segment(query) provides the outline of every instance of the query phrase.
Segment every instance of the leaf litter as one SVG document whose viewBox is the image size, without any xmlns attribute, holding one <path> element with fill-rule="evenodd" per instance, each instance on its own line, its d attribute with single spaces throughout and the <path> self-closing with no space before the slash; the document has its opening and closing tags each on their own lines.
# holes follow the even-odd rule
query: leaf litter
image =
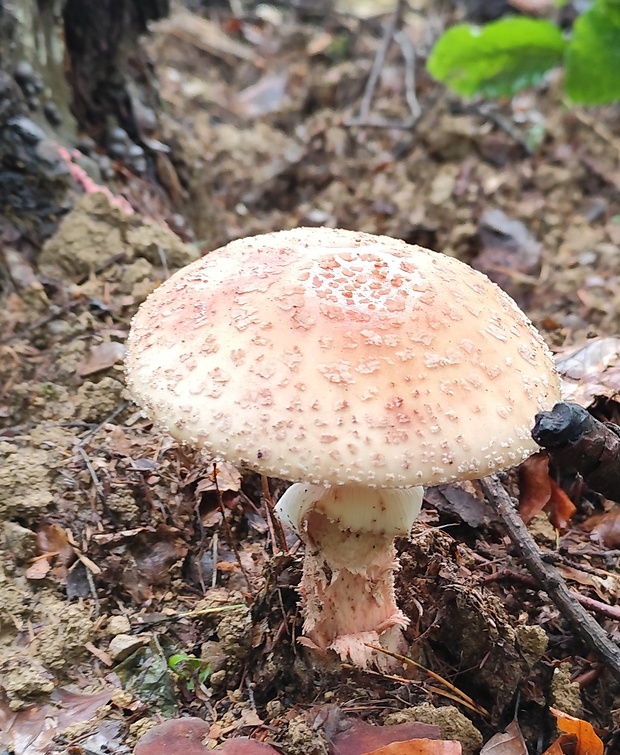
<svg viewBox="0 0 620 755">
<path fill-rule="evenodd" d="M 578 113 L 565 110 L 554 87 L 487 110 L 465 108 L 419 74 L 418 93 L 423 115 L 412 130 L 351 127 L 386 20 L 380 13 L 363 18 L 326 9 L 304 16 L 273 7 L 265 17 L 179 11 L 158 25 L 147 40 L 168 112 L 157 138 L 171 145 L 175 163 L 165 182 L 189 225 L 184 244 L 170 229 L 171 208 L 146 202 L 142 185 L 128 173 L 123 193 L 139 212 L 128 215 L 100 194 L 85 194 L 31 264 L 21 252 L 19 233 L 2 254 L 9 274 L 1 283 L 0 402 L 0 513 L 4 522 L 0 558 L 0 662 L 7 691 L 2 704 L 4 745 L 52 753 L 96 739 L 106 725 L 118 752 L 146 739 L 164 716 L 201 719 L 209 746 L 232 752 L 341 753 L 413 751 L 451 752 L 451 739 L 438 723 L 407 723 L 435 731 L 397 739 L 389 715 L 429 705 L 438 712 L 454 702 L 437 692 L 449 689 L 414 666 L 372 674 L 323 664 L 294 644 L 300 628 L 295 589 L 301 571 L 297 544 L 281 554 L 272 539 L 260 480 L 177 447 L 128 403 L 122 370 L 123 343 L 130 318 L 149 291 L 176 269 L 232 237 L 317 222 L 387 234 L 440 249 L 497 274 L 557 350 L 567 396 L 606 419 L 618 419 L 616 363 L 620 328 L 616 215 L 618 157 Z M 596 671 L 599 681 L 579 688 L 585 711 L 602 733 L 613 728 L 614 689 L 595 659 L 587 656 L 553 605 L 532 585 L 513 579 L 483 581 L 515 564 L 500 527 L 476 483 L 430 490 L 411 542 L 402 541 L 398 596 L 412 623 L 407 635 L 412 659 L 492 714 L 487 719 L 460 700 L 460 712 L 489 748 L 518 697 L 521 732 L 509 727 L 490 751 L 512 753 L 547 730 L 554 664 L 566 660 L 575 679 Z M 521 501 L 530 512 L 550 509 L 555 526 L 536 533 L 540 546 L 587 597 L 613 606 L 618 596 L 617 509 L 590 490 L 550 474 L 547 464 L 521 469 Z M 407 119 L 403 60 L 396 48 L 388 54 L 372 108 L 378 118 Z M 414 8 L 404 15 L 422 55 L 433 14 Z M 167 661 L 180 652 L 210 670 L 205 682 L 176 674 Z M 546 134 L 535 155 L 524 149 L 527 124 L 542 124 Z M 338 727 L 345 719 L 362 733 L 348 752 Z M 599 747 L 585 726 L 561 735 Z M 612 107 L 596 115 L 612 135 L 618 130 Z M 80 722 L 87 728 L 62 740 L 61 731 Z M 273 480 L 271 493 L 276 499 L 284 487 Z M 81 697 L 54 698 L 64 688 Z"/>
</svg>

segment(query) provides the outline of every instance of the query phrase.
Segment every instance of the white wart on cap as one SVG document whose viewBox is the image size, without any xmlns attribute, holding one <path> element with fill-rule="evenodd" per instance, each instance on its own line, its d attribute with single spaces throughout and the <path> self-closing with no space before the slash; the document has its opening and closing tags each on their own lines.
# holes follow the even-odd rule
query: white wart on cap
<svg viewBox="0 0 620 755">
<path fill-rule="evenodd" d="M 453 258 L 386 237 L 326 228 L 302 228 L 237 240 L 182 269 L 152 293 L 135 316 L 128 341 L 127 371 L 129 387 L 147 413 L 177 439 L 207 449 L 214 455 L 279 478 L 337 485 L 402 486 L 435 484 L 456 479 L 479 477 L 519 463 L 537 449 L 529 434 L 535 413 L 551 408 L 559 398 L 559 386 L 551 358 L 542 338 L 512 300 L 485 276 Z"/>
</svg>

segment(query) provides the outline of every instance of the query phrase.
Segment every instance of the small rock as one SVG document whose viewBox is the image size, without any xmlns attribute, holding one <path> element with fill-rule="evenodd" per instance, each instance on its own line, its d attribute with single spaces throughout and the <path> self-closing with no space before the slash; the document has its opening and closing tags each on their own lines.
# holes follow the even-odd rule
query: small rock
<svg viewBox="0 0 620 755">
<path fill-rule="evenodd" d="M 532 669 L 540 660 L 547 649 L 548 645 L 548 636 L 544 629 L 540 626 L 534 625 L 519 625 L 516 630 L 519 648 L 523 657 Z"/>
<path fill-rule="evenodd" d="M 7 121 L 7 126 L 17 132 L 17 133 L 25 142 L 33 145 L 43 140 L 46 136 L 44 131 L 32 120 L 24 116 L 17 116 Z"/>
<path fill-rule="evenodd" d="M 62 121 L 62 117 L 57 106 L 54 102 L 49 101 L 44 104 L 43 111 L 46 118 L 51 125 L 58 126 Z"/>
<path fill-rule="evenodd" d="M 22 564 L 32 558 L 35 554 L 37 539 L 35 532 L 22 526 L 15 522 L 9 521 L 5 521 L 3 525 L 3 537 L 6 549 L 13 556 L 16 564 Z"/>
<path fill-rule="evenodd" d="M 286 748 L 286 752 L 290 755 L 328 755 L 329 751 L 329 747 L 328 743 L 322 734 L 314 729 L 306 720 L 305 716 L 299 715 L 288 722 L 288 730 L 285 736 Z"/>
<path fill-rule="evenodd" d="M 134 636 L 126 634 L 117 634 L 110 642 L 107 652 L 111 659 L 116 662 L 120 662 L 124 660 L 145 644 L 145 636 Z"/>
<path fill-rule="evenodd" d="M 16 710 L 23 707 L 21 700 L 25 698 L 31 698 L 49 694 L 54 688 L 54 683 L 50 674 L 34 659 L 20 656 L 14 657 L 2 664 L 1 671 L 3 686 L 10 700 L 11 709 Z"/>
<path fill-rule="evenodd" d="M 22 60 L 17 63 L 14 70 L 14 77 L 17 83 L 21 86 L 34 80 L 35 76 L 35 72 L 32 66 L 28 61 Z"/>
<path fill-rule="evenodd" d="M 129 634 L 131 627 L 129 620 L 125 615 L 114 615 L 110 616 L 106 624 L 106 631 L 113 636 L 125 634 L 125 635 Z"/>
<path fill-rule="evenodd" d="M 582 706 L 580 692 L 580 685 L 576 682 L 571 681 L 570 665 L 565 663 L 555 667 L 551 684 L 551 695 L 554 707 L 571 716 L 580 717 L 582 713 Z"/>
<path fill-rule="evenodd" d="M 106 376 L 97 383 L 86 381 L 78 388 L 76 396 L 77 418 L 87 422 L 97 422 L 102 420 L 116 409 L 121 400 L 122 384 L 110 377 Z"/>
<path fill-rule="evenodd" d="M 469 719 L 454 706 L 435 707 L 428 703 L 423 703 L 417 706 L 399 711 L 388 715 L 385 720 L 386 725 L 408 722 L 418 722 L 437 725 L 440 729 L 442 739 L 460 741 L 463 748 L 463 755 L 473 755 L 479 751 L 483 743 L 483 738 L 481 734 L 474 726 Z"/>
</svg>

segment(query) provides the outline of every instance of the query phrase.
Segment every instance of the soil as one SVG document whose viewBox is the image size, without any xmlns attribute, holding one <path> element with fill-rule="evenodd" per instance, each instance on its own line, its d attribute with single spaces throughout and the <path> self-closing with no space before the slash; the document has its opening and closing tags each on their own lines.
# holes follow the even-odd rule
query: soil
<svg viewBox="0 0 620 755">
<path fill-rule="evenodd" d="M 282 556 L 273 546 L 260 479 L 222 466 L 215 487 L 211 460 L 179 446 L 142 416 L 124 387 L 123 346 L 132 316 L 151 290 L 176 270 L 231 238 L 302 225 L 328 225 L 391 235 L 459 257 L 492 276 L 513 296 L 556 351 L 620 330 L 620 124 L 618 108 L 566 109 L 557 77 L 507 102 L 463 104 L 428 79 L 419 60 L 416 87 L 423 115 L 409 128 L 402 56 L 394 45 L 385 61 L 371 116 L 398 122 L 383 128 L 353 125 L 375 52 L 381 43 L 381 18 L 324 10 L 321 16 L 264 5 L 262 14 L 237 21 L 221 9 L 196 15 L 182 8 L 153 26 L 143 45 L 154 64 L 163 106 L 151 184 L 117 163 L 110 196 L 73 189 L 72 204 L 41 248 L 26 254 L 23 231 L 7 232 L 0 278 L 0 666 L 4 696 L 0 701 L 0 745 L 26 738 L 24 753 L 105 752 L 104 743 L 121 755 L 162 718 L 191 714 L 209 722 L 210 746 L 239 734 L 278 744 L 284 753 L 324 754 L 342 716 L 389 724 L 411 721 L 435 724 L 472 754 L 517 714 L 529 742 L 549 741 L 553 732 L 548 705 L 582 716 L 612 740 L 620 706 L 619 687 L 578 639 L 546 595 L 523 582 L 485 578 L 520 567 L 499 524 L 474 483 L 427 492 L 425 508 L 409 540 L 399 541 L 398 602 L 412 621 L 406 635 L 409 656 L 463 691 L 472 704 L 458 700 L 417 668 L 371 674 L 314 656 L 294 641 L 302 630 L 295 590 L 302 566 L 298 549 Z M 561 534 L 540 514 L 531 525 L 540 547 L 570 561 L 571 587 L 612 606 L 620 595 L 619 551 L 602 546 L 578 525 L 590 514 L 609 511 L 611 503 L 574 485 L 568 490 L 579 511 Z M 428 49 L 438 16 L 414 2 L 405 27 L 421 60 Z M 617 418 L 617 406 L 608 395 L 600 412 Z M 617 621 L 598 617 L 617 639 Z M 274 479 L 270 492 L 276 498 L 285 485 Z M 120 192 L 135 212 L 113 199 Z"/>
</svg>

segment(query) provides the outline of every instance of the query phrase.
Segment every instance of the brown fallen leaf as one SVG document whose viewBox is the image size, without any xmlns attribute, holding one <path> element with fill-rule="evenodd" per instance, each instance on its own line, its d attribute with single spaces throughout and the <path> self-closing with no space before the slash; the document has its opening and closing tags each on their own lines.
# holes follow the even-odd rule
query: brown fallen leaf
<svg viewBox="0 0 620 755">
<path fill-rule="evenodd" d="M 494 735 L 482 748 L 480 755 L 528 755 L 528 750 L 519 726 L 517 721 L 513 720 L 506 728 L 504 732 Z"/>
<path fill-rule="evenodd" d="M 618 594 L 618 589 L 619 585 L 618 578 L 614 574 L 608 573 L 607 576 L 603 576 L 604 572 L 600 574 L 592 574 L 579 569 L 564 565 L 558 564 L 556 567 L 559 572 L 565 579 L 593 589 L 601 600 L 606 602 L 610 595 L 614 596 Z"/>
<path fill-rule="evenodd" d="M 563 400 L 575 402 L 586 408 L 592 405 L 596 397 L 601 396 L 614 399 L 620 392 L 620 337 L 600 337 L 591 339 L 585 343 L 562 351 L 556 355 L 556 367 L 560 375 Z"/>
<path fill-rule="evenodd" d="M 553 0 L 508 0 L 508 4 L 510 5 L 522 13 L 529 15 L 534 15 L 543 16 L 553 10 L 554 6 Z"/>
<path fill-rule="evenodd" d="M 472 261 L 472 266 L 487 275 L 522 305 L 527 300 L 532 288 L 523 282 L 524 277 L 535 276 L 540 268 L 541 245 L 532 235 L 525 224 L 508 216 L 500 209 L 492 208 L 486 210 L 481 217 L 479 226 L 480 252 Z"/>
<path fill-rule="evenodd" d="M 529 523 L 534 516 L 544 509 L 548 512 L 550 520 L 555 527 L 560 530 L 566 529 L 570 520 L 576 511 L 576 507 L 568 496 L 549 475 L 549 458 L 546 452 L 541 452 L 531 456 L 521 464 L 519 470 L 520 490 L 519 513 L 525 524 Z"/>
<path fill-rule="evenodd" d="M 460 742 L 451 740 L 414 739 L 412 740 L 391 743 L 377 750 L 376 749 L 366 755 L 462 755 L 462 747 Z"/>
<path fill-rule="evenodd" d="M 196 717 L 187 717 L 185 718 L 170 719 L 152 728 L 138 740 L 133 755 L 171 755 L 177 753 L 184 755 L 205 755 L 208 747 L 202 742 L 207 739 L 210 727 L 207 722 Z"/>
<path fill-rule="evenodd" d="M 562 734 L 542 755 L 575 755 L 577 742 L 577 738 L 576 735 Z"/>
<path fill-rule="evenodd" d="M 525 524 L 529 523 L 534 516 L 544 509 L 551 496 L 549 472 L 549 459 L 546 453 L 542 452 L 532 455 L 519 466 L 519 483 L 520 487 L 519 506 L 519 513 Z"/>
<path fill-rule="evenodd" d="M 233 465 L 225 461 L 218 461 L 217 464 L 211 463 L 203 470 L 203 475 L 199 481 L 196 488 L 196 493 L 219 490 L 220 492 L 229 491 L 239 491 L 241 484 L 241 474 Z M 216 473 L 214 478 L 214 469 Z"/>
<path fill-rule="evenodd" d="M 93 719 L 98 708 L 106 704 L 112 698 L 113 688 L 91 695 L 76 694 L 63 689 L 57 689 L 50 695 L 49 702 L 32 705 L 18 712 L 12 711 L 4 689 L 0 686 L 0 746 L 9 748 L 14 755 L 45 755 L 53 738 L 70 726 Z"/>
<path fill-rule="evenodd" d="M 50 524 L 43 524 L 37 531 L 37 552 L 42 555 L 54 554 L 54 557 L 50 561 L 53 567 L 52 572 L 53 576 L 60 581 L 66 578 L 68 569 L 76 560 L 76 552 L 74 547 L 69 540 L 67 533 L 59 524 L 52 523 Z"/>
<path fill-rule="evenodd" d="M 77 376 L 84 377 L 106 369 L 123 360 L 125 352 L 125 348 L 122 343 L 114 341 L 107 341 L 91 347 L 85 359 L 80 362 L 77 367 Z"/>
<path fill-rule="evenodd" d="M 220 24 L 185 10 L 178 9 L 169 17 L 161 20 L 154 26 L 160 33 L 167 34 L 179 40 L 186 45 L 191 45 L 213 57 L 222 60 L 230 65 L 236 65 L 240 59 L 251 62 L 255 65 L 259 65 L 256 52 L 250 45 L 238 41 L 224 33 Z"/>
<path fill-rule="evenodd" d="M 566 734 L 577 736 L 576 748 L 573 755 L 603 755 L 604 749 L 604 745 L 602 741 L 595 732 L 591 724 L 583 720 L 564 713 L 554 708 L 550 708 L 550 712 L 556 717 L 558 729 Z"/>
<path fill-rule="evenodd" d="M 49 559 L 45 557 L 37 557 L 29 567 L 25 570 L 25 578 L 32 580 L 37 580 L 45 578 L 51 569 L 51 564 Z"/>
<path fill-rule="evenodd" d="M 406 723 L 387 726 L 374 726 L 360 720 L 355 720 L 349 729 L 333 736 L 331 755 L 363 755 L 390 744 L 415 739 L 440 740 L 440 728 L 434 725 L 419 723 Z"/>
<path fill-rule="evenodd" d="M 567 529 L 569 523 L 577 510 L 571 499 L 559 485 L 550 477 L 550 483 L 551 493 L 549 502 L 546 508 L 549 514 L 550 521 L 556 529 L 563 531 Z"/>
<path fill-rule="evenodd" d="M 247 738 L 234 738 L 226 741 L 221 745 L 215 748 L 215 752 L 225 753 L 227 755 L 279 755 L 278 751 L 266 744 Z"/>
<path fill-rule="evenodd" d="M 609 511 L 603 514 L 590 517 L 581 526 L 593 535 L 607 548 L 617 548 L 620 544 L 620 506 L 616 506 Z"/>
</svg>

